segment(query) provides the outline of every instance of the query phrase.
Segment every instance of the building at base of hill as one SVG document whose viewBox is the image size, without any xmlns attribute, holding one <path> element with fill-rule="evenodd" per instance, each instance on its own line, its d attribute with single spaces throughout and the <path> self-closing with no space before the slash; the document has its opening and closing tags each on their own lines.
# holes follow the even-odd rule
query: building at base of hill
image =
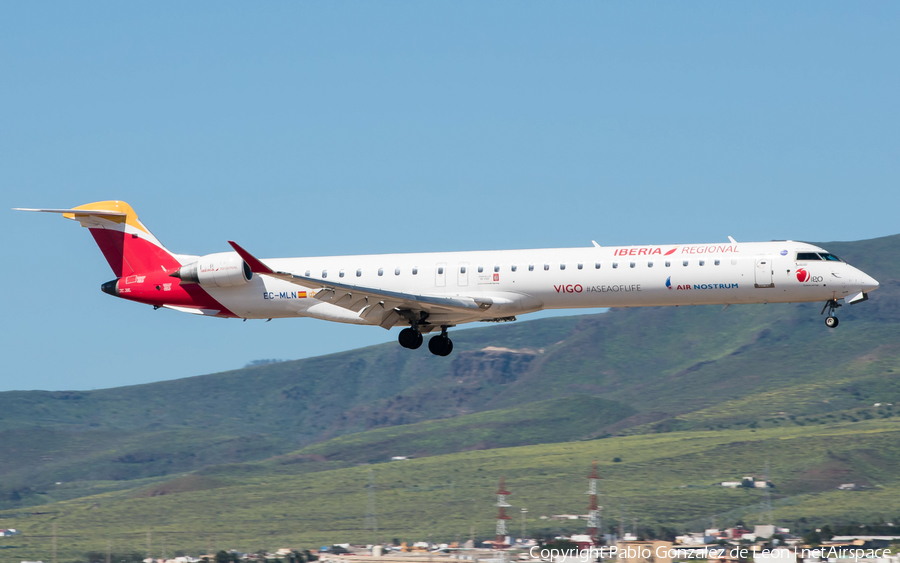
<svg viewBox="0 0 900 563">
<path fill-rule="evenodd" d="M 656 540 L 638 541 L 620 541 L 616 542 L 616 549 L 615 558 L 618 563 L 672 563 L 672 559 L 671 555 L 673 543 L 668 541 Z"/>
</svg>

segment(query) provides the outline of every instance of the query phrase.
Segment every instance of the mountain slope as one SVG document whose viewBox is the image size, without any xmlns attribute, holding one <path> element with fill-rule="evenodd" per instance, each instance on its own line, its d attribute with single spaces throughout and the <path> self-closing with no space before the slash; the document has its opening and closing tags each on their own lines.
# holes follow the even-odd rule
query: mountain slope
<svg viewBox="0 0 900 563">
<path fill-rule="evenodd" d="M 539 518 L 555 514 L 584 514 L 587 508 L 586 483 L 592 461 L 597 460 L 602 481 L 599 489 L 605 528 L 636 517 L 641 530 L 662 526 L 696 531 L 715 517 L 720 526 L 762 523 L 763 490 L 723 488 L 720 483 L 751 475 L 761 478 L 768 462 L 775 522 L 798 532 L 828 524 L 893 520 L 900 497 L 900 448 L 900 417 L 877 420 L 763 429 L 677 432 L 466 452 L 377 465 L 357 466 L 300 475 L 263 473 L 247 476 L 181 477 L 167 484 L 130 491 L 111 492 L 38 507 L 30 511 L 0 511 L 0 523 L 23 530 L 23 536 L 3 539 L 18 559 L 50 559 L 52 525 L 58 526 L 61 561 L 73 561 L 89 551 L 104 552 L 109 541 L 115 553 L 150 550 L 154 556 L 181 550 L 194 554 L 219 549 L 254 551 L 283 547 L 310 548 L 337 542 L 372 543 L 377 537 L 364 527 L 369 470 L 373 475 L 375 511 L 381 539 L 453 541 L 473 529 L 478 538 L 492 537 L 496 513 L 494 490 L 504 476 L 519 530 L 519 508 L 527 508 L 529 533 L 540 535 L 584 530 L 585 520 L 558 522 Z M 837 485 L 850 482 L 868 487 L 861 491 L 837 491 Z"/>
<path fill-rule="evenodd" d="M 841 326 L 832 332 L 823 325 L 819 304 L 668 308 L 622 309 L 599 315 L 545 319 L 454 331 L 455 354 L 446 359 L 388 344 L 332 355 L 153 384 L 95 391 L 0 393 L 0 442 L 15 455 L 0 456 L 0 506 L 20 506 L 90 493 L 98 487 L 127 488 L 130 479 L 154 479 L 216 465 L 266 459 L 349 434 L 518 407 L 538 401 L 598 396 L 635 412 L 603 427 L 602 433 L 656 432 L 683 429 L 776 426 L 793 417 L 802 420 L 830 415 L 845 420 L 860 417 L 872 403 L 900 403 L 900 391 L 893 375 L 900 367 L 900 235 L 873 240 L 823 245 L 875 276 L 883 286 L 865 303 L 840 309 Z M 498 432 L 487 441 L 494 447 L 585 436 L 579 418 L 557 424 L 551 437 L 543 430 L 522 442 L 523 432 Z M 418 440 L 417 456 L 473 447 L 468 438 L 452 446 L 409 427 L 397 430 L 395 440 Z M 348 459 L 336 442 L 331 443 L 333 459 Z M 466 430 L 474 437 L 480 429 L 475 424 Z M 527 429 L 527 415 L 517 424 Z"/>
</svg>

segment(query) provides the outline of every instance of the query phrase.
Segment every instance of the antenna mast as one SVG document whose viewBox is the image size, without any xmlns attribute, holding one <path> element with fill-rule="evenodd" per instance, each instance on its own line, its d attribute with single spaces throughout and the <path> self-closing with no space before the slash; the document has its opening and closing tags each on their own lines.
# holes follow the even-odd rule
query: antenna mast
<svg viewBox="0 0 900 563">
<path fill-rule="evenodd" d="M 506 535 L 507 537 L 506 521 L 512 518 L 505 513 L 505 508 L 513 506 L 506 502 L 506 496 L 513 493 L 505 490 L 505 477 L 502 477 L 499 488 L 497 492 L 497 501 L 496 505 L 499 509 L 497 518 L 496 529 L 496 533 L 494 547 L 498 549 L 506 546 Z"/>
</svg>

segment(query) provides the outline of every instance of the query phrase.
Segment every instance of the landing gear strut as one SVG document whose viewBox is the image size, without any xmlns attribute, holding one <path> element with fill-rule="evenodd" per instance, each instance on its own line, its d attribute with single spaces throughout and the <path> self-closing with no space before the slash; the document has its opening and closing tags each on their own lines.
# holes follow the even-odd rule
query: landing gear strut
<svg viewBox="0 0 900 563">
<path fill-rule="evenodd" d="M 400 332 L 398 341 L 402 347 L 410 349 L 417 349 L 422 345 L 424 338 L 417 328 L 406 328 Z"/>
<path fill-rule="evenodd" d="M 827 301 L 820 314 L 824 314 L 827 308 L 828 312 L 828 315 L 825 320 L 826 325 L 830 328 L 834 328 L 838 326 L 839 322 L 838 318 L 834 315 L 834 311 L 842 305 L 835 299 L 830 299 L 832 300 Z"/>
<path fill-rule="evenodd" d="M 441 326 L 442 330 L 440 335 L 435 336 L 430 339 L 428 347 L 432 354 L 440 356 L 447 356 L 452 352 L 453 346 L 452 342 L 447 335 L 447 326 Z"/>
</svg>

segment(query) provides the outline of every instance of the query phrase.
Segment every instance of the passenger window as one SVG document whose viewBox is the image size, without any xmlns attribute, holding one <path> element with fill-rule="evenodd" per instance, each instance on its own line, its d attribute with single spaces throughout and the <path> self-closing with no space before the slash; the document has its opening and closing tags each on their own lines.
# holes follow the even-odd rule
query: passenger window
<svg viewBox="0 0 900 563">
<path fill-rule="evenodd" d="M 636 262 L 630 262 L 630 267 L 633 268 L 634 268 L 636 264 L 634 263 Z"/>
<path fill-rule="evenodd" d="M 528 271 L 532 271 L 534 270 L 534 266 L 533 264 L 529 264 L 528 269 Z"/>
<path fill-rule="evenodd" d="M 649 262 L 648 263 L 648 267 L 651 268 L 653 267 L 653 262 L 651 261 Z"/>
<path fill-rule="evenodd" d="M 361 277 L 362 273 L 362 271 L 361 269 L 357 269 L 356 274 L 357 277 Z"/>
<path fill-rule="evenodd" d="M 343 278 L 345 273 L 344 270 L 340 270 L 339 273 L 339 277 L 342 278 Z"/>
<path fill-rule="evenodd" d="M 417 275 L 418 271 L 418 269 L 417 267 L 413 267 L 412 269 L 412 273 L 413 275 Z"/>
<path fill-rule="evenodd" d="M 443 267 L 439 267 L 438 270 L 438 274 L 440 275 L 444 274 L 444 269 Z"/>
<path fill-rule="evenodd" d="M 547 271 L 549 270 L 549 264 L 545 264 L 544 266 L 544 270 Z"/>
<path fill-rule="evenodd" d="M 699 264 L 700 266 L 704 266 L 705 265 L 705 261 L 703 260 L 699 260 Z"/>
<path fill-rule="evenodd" d="M 714 265 L 719 266 L 720 264 L 720 259 L 715 259 L 714 264 Z"/>
<path fill-rule="evenodd" d="M 689 262 L 686 260 L 683 261 L 683 266 L 687 267 Z"/>
<path fill-rule="evenodd" d="M 310 270 L 306 270 L 305 273 L 305 277 L 310 277 L 311 273 Z"/>
<path fill-rule="evenodd" d="M 577 269 L 582 270 L 583 268 L 583 263 L 578 263 L 577 268 Z"/>
<path fill-rule="evenodd" d="M 322 273 L 322 278 L 327 278 L 327 270 L 323 270 Z"/>
<path fill-rule="evenodd" d="M 395 268 L 395 275 L 400 275 L 400 268 L 398 267 L 399 268 Z"/>
<path fill-rule="evenodd" d="M 383 268 L 379 268 L 377 274 L 378 272 L 378 276 L 383 276 Z"/>
<path fill-rule="evenodd" d="M 738 261 L 737 259 L 732 259 L 731 262 L 732 265 L 737 265 Z"/>
<path fill-rule="evenodd" d="M 566 264 L 562 263 L 560 265 L 560 270 L 565 270 L 566 268 Z"/>
<path fill-rule="evenodd" d="M 517 270 L 517 266 L 515 265 L 511 265 L 511 270 L 512 272 L 516 272 Z"/>
<path fill-rule="evenodd" d="M 613 262 L 612 265 L 612 266 L 615 270 L 618 266 L 617 262 Z"/>
<path fill-rule="evenodd" d="M 500 271 L 500 267 L 499 265 L 495 265 L 494 267 L 494 271 L 495 273 Z"/>
<path fill-rule="evenodd" d="M 671 262 L 670 261 L 666 261 L 665 263 L 665 267 L 669 267 L 671 266 Z"/>
<path fill-rule="evenodd" d="M 478 273 L 482 273 L 483 271 L 483 267 L 484 266 L 480 265 L 478 267 Z"/>
<path fill-rule="evenodd" d="M 601 263 L 600 262 L 596 262 L 595 265 L 595 269 L 600 269 L 601 265 Z"/>
<path fill-rule="evenodd" d="M 465 274 L 466 272 L 466 268 L 465 266 L 461 266 L 460 269 L 460 273 Z"/>
</svg>

